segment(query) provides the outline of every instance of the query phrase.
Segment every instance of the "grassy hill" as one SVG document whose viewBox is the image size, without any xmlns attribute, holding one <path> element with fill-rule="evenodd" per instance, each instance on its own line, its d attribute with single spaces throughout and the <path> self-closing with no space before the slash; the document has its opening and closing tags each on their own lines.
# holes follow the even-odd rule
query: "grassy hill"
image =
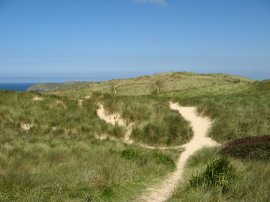
<svg viewBox="0 0 270 202">
<path fill-rule="evenodd" d="M 134 142 L 157 146 L 168 146 L 181 145 L 189 141 L 192 135 L 192 131 L 188 123 L 177 113 L 169 109 L 168 101 L 175 101 L 183 105 L 192 105 L 198 107 L 199 113 L 211 117 L 214 121 L 212 129 L 208 132 L 212 138 L 225 145 L 232 144 L 235 139 L 242 138 L 250 140 L 248 146 L 238 147 L 230 147 L 230 155 L 225 155 L 228 161 L 218 160 L 224 157 L 223 149 L 205 149 L 199 152 L 190 159 L 185 172 L 185 182 L 178 187 L 170 201 L 270 201 L 270 183 L 269 178 L 270 164 L 268 156 L 269 152 L 264 149 L 269 147 L 269 143 L 258 146 L 258 141 L 254 146 L 252 137 L 270 134 L 270 81 L 255 81 L 240 77 L 220 74 L 166 73 L 157 75 L 134 78 L 91 83 L 87 82 L 80 82 L 60 84 L 40 84 L 33 86 L 31 90 L 47 91 L 43 93 L 31 92 L 19 93 L 8 91 L 0 91 L 0 139 L 1 143 L 0 154 L 0 201 L 129 201 L 140 195 L 147 185 L 162 179 L 167 173 L 173 171 L 175 167 L 175 161 L 181 152 L 174 150 L 151 150 L 132 145 L 126 145 L 120 141 L 126 131 L 124 127 L 110 125 L 99 119 L 96 113 L 98 103 L 102 103 L 109 113 L 119 113 L 127 123 L 133 123 L 134 127 L 131 136 Z M 210 179 L 210 184 L 206 174 L 210 169 L 226 179 L 233 179 L 232 182 L 216 182 Z M 231 177 L 225 166 L 216 163 L 229 162 L 229 168 L 233 167 L 235 178 Z M 117 141 L 108 140 L 102 141 L 98 140 L 97 136 L 106 133 Z M 257 150 L 249 154 L 249 158 L 238 158 L 238 154 L 246 154 L 252 147 Z M 195 188 L 191 182 L 194 177 L 201 180 Z M 217 164 L 219 169 L 214 169 Z"/>
<path fill-rule="evenodd" d="M 139 77 L 132 79 L 122 79 L 100 82 L 80 82 L 57 84 L 38 84 L 33 86 L 29 88 L 29 90 L 38 91 L 56 91 L 57 94 L 68 95 L 76 94 L 76 96 L 86 96 L 94 92 L 111 93 L 115 93 L 119 95 L 143 95 L 158 94 L 166 92 L 195 88 L 199 87 L 214 86 L 218 86 L 226 84 L 248 83 L 253 81 L 249 79 L 237 76 L 228 75 L 220 74 L 199 74 L 184 72 L 175 72 L 171 73 L 166 73 L 158 74 L 151 76 L 145 76 Z"/>
</svg>

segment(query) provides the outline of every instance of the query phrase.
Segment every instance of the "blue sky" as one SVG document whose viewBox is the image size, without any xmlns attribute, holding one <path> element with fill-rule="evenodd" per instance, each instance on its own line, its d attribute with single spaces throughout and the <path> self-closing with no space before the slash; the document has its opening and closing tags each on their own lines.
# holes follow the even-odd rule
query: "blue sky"
<svg viewBox="0 0 270 202">
<path fill-rule="evenodd" d="M 97 80 L 126 77 L 170 71 L 190 71 L 206 73 L 226 73 L 242 75 L 256 79 L 263 79 L 270 78 L 270 0 L 75 0 L 0 0 L 0 82 L 40 81 Z"/>
</svg>

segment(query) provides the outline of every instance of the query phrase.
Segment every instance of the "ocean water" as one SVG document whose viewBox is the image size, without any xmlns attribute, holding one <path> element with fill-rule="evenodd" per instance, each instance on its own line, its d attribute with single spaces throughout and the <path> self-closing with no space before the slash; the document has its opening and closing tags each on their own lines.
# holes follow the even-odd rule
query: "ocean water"
<svg viewBox="0 0 270 202">
<path fill-rule="evenodd" d="M 6 90 L 21 91 L 25 91 L 31 86 L 35 84 L 33 83 L 0 83 L 0 90 Z"/>
</svg>

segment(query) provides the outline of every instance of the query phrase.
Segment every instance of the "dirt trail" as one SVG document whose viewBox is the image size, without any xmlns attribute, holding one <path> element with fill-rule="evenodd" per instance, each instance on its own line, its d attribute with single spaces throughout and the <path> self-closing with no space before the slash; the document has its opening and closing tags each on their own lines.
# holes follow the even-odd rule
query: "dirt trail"
<svg viewBox="0 0 270 202">
<path fill-rule="evenodd" d="M 189 121 L 193 130 L 194 134 L 193 138 L 186 144 L 181 146 L 167 147 L 155 147 L 143 144 L 138 144 L 133 142 L 130 137 L 132 130 L 133 124 L 126 125 L 124 120 L 121 118 L 120 114 L 108 114 L 104 108 L 100 103 L 97 112 L 99 118 L 110 124 L 114 125 L 118 124 L 120 126 L 126 127 L 127 131 L 124 137 L 123 142 L 129 144 L 135 144 L 135 145 L 150 149 L 159 149 L 163 150 L 170 149 L 177 149 L 184 148 L 185 150 L 181 155 L 178 160 L 176 166 L 176 170 L 172 173 L 168 175 L 164 181 L 146 189 L 146 192 L 136 201 L 155 202 L 164 202 L 170 198 L 174 190 L 182 179 L 185 165 L 189 157 L 202 148 L 207 147 L 218 146 L 219 144 L 211 139 L 212 138 L 207 137 L 207 133 L 212 124 L 210 119 L 206 117 L 202 117 L 197 114 L 195 107 L 182 107 L 175 103 L 170 102 L 170 109 L 178 111 L 187 121 Z M 120 141 L 114 138 L 107 135 L 102 135 L 102 137 L 107 138 L 118 141 Z"/>
<path fill-rule="evenodd" d="M 170 108 L 179 112 L 186 120 L 190 122 L 192 128 L 194 133 L 194 135 L 190 142 L 184 145 L 185 150 L 178 159 L 177 166 L 176 170 L 172 173 L 162 182 L 151 187 L 146 190 L 145 194 L 136 201 L 155 202 L 164 202 L 170 198 L 174 190 L 182 179 L 183 175 L 184 168 L 189 157 L 199 150 L 204 147 L 218 146 L 219 144 L 207 136 L 208 129 L 211 127 L 211 119 L 197 115 L 195 107 L 182 107 L 175 103 L 170 103 Z"/>
</svg>

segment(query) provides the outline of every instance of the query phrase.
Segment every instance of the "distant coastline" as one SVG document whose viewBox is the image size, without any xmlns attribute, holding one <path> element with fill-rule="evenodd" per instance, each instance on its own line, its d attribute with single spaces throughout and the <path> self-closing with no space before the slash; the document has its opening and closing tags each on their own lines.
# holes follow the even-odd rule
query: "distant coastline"
<svg viewBox="0 0 270 202">
<path fill-rule="evenodd" d="M 9 90 L 22 92 L 27 90 L 30 87 L 36 83 L 0 83 L 0 90 Z"/>
</svg>

